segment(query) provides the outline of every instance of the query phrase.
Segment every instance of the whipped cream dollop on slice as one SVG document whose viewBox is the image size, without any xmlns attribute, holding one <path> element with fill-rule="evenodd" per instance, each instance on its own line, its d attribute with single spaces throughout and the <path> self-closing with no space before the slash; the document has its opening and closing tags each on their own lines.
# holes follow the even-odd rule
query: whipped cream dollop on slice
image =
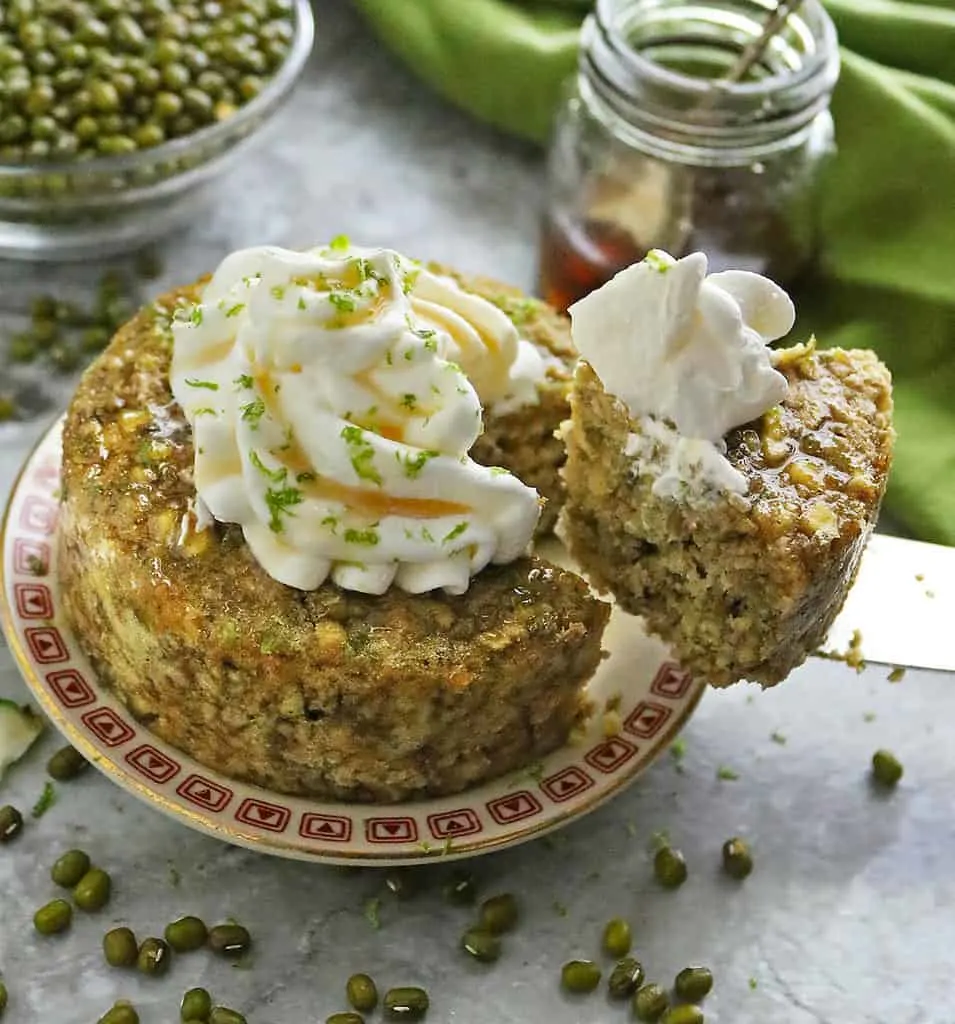
<svg viewBox="0 0 955 1024">
<path fill-rule="evenodd" d="M 303 590 L 318 588 L 329 576 L 341 587 L 380 595 L 393 583 L 412 594 L 442 588 L 457 595 L 467 590 L 471 576 L 489 564 L 509 562 L 526 552 L 539 516 L 539 495 L 504 470 L 477 465 L 467 454 L 482 430 L 482 403 L 512 394 L 511 373 L 521 346 L 511 321 L 494 306 L 387 249 L 354 249 L 341 239 L 325 249 L 299 252 L 266 246 L 233 253 L 223 261 L 196 304 L 173 321 L 172 391 L 193 428 L 197 502 L 218 521 L 239 524 L 254 557 L 275 580 Z"/>
<path fill-rule="evenodd" d="M 642 430 L 631 437 L 627 452 L 657 477 L 653 490 L 659 494 L 683 494 L 690 490 L 708 488 L 746 494 L 746 480 L 725 458 L 724 434 L 760 416 L 787 396 L 787 379 L 773 367 L 768 343 L 787 335 L 795 322 L 795 310 L 788 294 L 771 280 L 750 272 L 731 270 L 707 275 L 707 257 L 699 252 L 678 260 L 659 250 L 652 250 L 645 259 L 618 273 L 610 282 L 570 307 L 574 343 L 609 392 L 623 401 Z"/>
</svg>

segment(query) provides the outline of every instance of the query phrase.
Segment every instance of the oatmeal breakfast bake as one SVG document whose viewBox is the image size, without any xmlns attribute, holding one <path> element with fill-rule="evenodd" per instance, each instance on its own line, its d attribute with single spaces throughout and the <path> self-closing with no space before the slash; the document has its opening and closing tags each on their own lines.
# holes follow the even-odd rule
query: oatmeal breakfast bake
<svg viewBox="0 0 955 1024">
<path fill-rule="evenodd" d="M 209 280 L 168 295 L 132 319 L 83 377 L 65 422 L 59 570 L 67 615 L 101 678 L 145 726 L 203 763 L 235 777 L 287 793 L 380 802 L 451 793 L 523 766 L 564 743 L 583 712 L 585 685 L 601 658 L 601 637 L 609 612 L 579 577 L 526 554 L 541 515 L 540 493 L 559 505 L 563 445 L 552 434 L 566 414 L 572 352 L 563 322 L 546 307 L 498 285 L 416 265 L 385 249 L 356 249 L 341 239 L 305 254 L 266 247 L 232 254 Z"/>
<path fill-rule="evenodd" d="M 790 332 L 794 319 L 793 305 L 781 289 L 758 275 L 731 271 L 706 276 L 706 259 L 700 253 L 678 261 L 656 251 L 571 308 L 574 341 L 581 353 L 572 396 L 572 417 L 563 429 L 569 455 L 564 472 L 568 495 L 560 529 L 572 552 L 598 590 L 611 592 L 623 609 L 644 617 L 649 629 L 667 641 L 683 665 L 717 687 L 745 678 L 768 686 L 779 682 L 822 643 L 851 586 L 885 491 L 893 444 L 890 373 L 871 351 L 817 350 L 813 342 L 772 351 L 766 345 Z"/>
</svg>

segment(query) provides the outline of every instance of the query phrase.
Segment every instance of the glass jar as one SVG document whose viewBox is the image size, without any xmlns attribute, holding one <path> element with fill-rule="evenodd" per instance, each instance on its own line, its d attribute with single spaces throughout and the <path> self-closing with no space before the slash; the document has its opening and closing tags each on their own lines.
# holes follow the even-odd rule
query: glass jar
<svg viewBox="0 0 955 1024">
<path fill-rule="evenodd" d="M 727 78 L 742 53 L 759 39 L 777 7 L 775 0 L 598 0 L 582 31 L 578 72 L 556 121 L 548 165 L 548 194 L 541 241 L 541 294 L 562 310 L 656 247 L 679 257 L 695 250 L 707 253 L 712 271 L 733 267 L 763 273 L 786 286 L 811 264 L 816 248 L 814 196 L 820 168 L 835 146 L 829 99 L 840 69 L 835 28 L 818 0 L 805 0 L 798 10 L 787 15 L 750 71 L 738 83 Z"/>
</svg>

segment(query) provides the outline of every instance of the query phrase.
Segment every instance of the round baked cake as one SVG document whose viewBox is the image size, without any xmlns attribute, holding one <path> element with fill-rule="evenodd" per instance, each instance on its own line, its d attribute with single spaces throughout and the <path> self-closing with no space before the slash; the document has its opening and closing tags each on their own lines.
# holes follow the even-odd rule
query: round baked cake
<svg viewBox="0 0 955 1024">
<path fill-rule="evenodd" d="M 383 802 L 451 793 L 521 767 L 563 744 L 585 710 L 584 686 L 601 659 L 601 636 L 610 611 L 576 575 L 524 555 L 476 570 L 462 594 L 438 588 L 415 594 L 393 584 L 378 595 L 340 586 L 329 577 L 316 586 L 291 586 L 266 571 L 237 522 L 212 521 L 197 501 L 195 431 L 197 408 L 187 416 L 171 385 L 175 325 L 197 314 L 208 285 L 204 282 L 167 295 L 128 323 L 84 376 L 69 409 L 63 437 L 63 495 L 59 534 L 59 569 L 65 609 L 99 676 L 147 728 L 215 770 L 277 791 L 337 799 Z M 444 274 L 444 285 L 490 300 L 538 350 L 547 371 L 534 383 L 535 395 L 485 408 L 485 431 L 470 451 L 475 461 L 510 471 L 549 499 L 545 528 L 560 505 L 561 444 L 552 436 L 566 413 L 572 351 L 564 321 L 542 304 L 494 282 Z M 186 378 L 218 400 L 213 383 Z"/>
</svg>

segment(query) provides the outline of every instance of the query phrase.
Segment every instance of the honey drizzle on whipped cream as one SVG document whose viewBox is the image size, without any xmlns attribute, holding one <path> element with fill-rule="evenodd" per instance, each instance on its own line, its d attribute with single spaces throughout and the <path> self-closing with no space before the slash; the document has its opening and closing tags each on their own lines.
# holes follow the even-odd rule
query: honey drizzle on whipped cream
<svg viewBox="0 0 955 1024">
<path fill-rule="evenodd" d="M 459 502 L 430 499 L 399 498 L 357 487 L 349 487 L 313 473 L 311 461 L 298 443 L 293 440 L 271 452 L 294 476 L 309 475 L 301 483 L 302 492 L 311 497 L 339 502 L 352 508 L 355 512 L 376 519 L 386 515 L 400 515 L 415 518 L 433 518 L 441 516 L 470 514 L 474 509 Z M 207 484 L 232 475 L 242 475 L 242 461 L 237 453 L 234 459 L 222 459 L 205 466 L 202 483 Z M 267 407 L 274 403 L 274 387 L 270 371 L 254 366 L 252 376 Z M 405 430 L 401 424 L 380 423 L 373 425 L 356 420 L 356 425 L 374 430 L 387 439 L 401 442 Z M 381 401 L 391 403 L 395 412 L 399 407 L 369 380 L 367 370 L 350 376 L 379 395 Z"/>
<path fill-rule="evenodd" d="M 460 503 L 430 499 L 399 498 L 377 491 L 343 485 L 327 478 L 316 476 L 301 482 L 302 491 L 308 496 L 340 502 L 357 512 L 375 520 L 387 515 L 398 515 L 424 519 L 450 515 L 465 515 L 473 511 L 470 507 Z M 303 449 L 293 441 L 287 450 L 275 452 L 276 456 L 293 474 L 297 476 L 311 471 L 311 463 Z"/>
<path fill-rule="evenodd" d="M 181 370 L 191 373 L 203 370 L 220 362 L 228 357 L 234 344 L 234 339 L 228 339 L 216 345 L 207 348 L 196 353 L 188 360 L 182 362 Z"/>
<path fill-rule="evenodd" d="M 508 473 L 478 465 L 467 454 L 482 430 L 482 403 L 506 398 L 521 342 L 511 321 L 490 303 L 384 249 L 353 249 L 338 241 L 326 249 L 301 253 L 268 247 L 237 252 L 225 260 L 207 286 L 198 305 L 175 321 L 172 389 L 193 430 L 198 505 L 219 521 L 239 523 L 253 555 L 273 578 L 301 589 L 314 589 L 330 576 L 339 586 L 379 594 L 393 583 L 413 593 L 439 588 L 461 594 L 486 563 L 511 561 L 526 550 L 540 514 L 538 495 Z"/>
</svg>

